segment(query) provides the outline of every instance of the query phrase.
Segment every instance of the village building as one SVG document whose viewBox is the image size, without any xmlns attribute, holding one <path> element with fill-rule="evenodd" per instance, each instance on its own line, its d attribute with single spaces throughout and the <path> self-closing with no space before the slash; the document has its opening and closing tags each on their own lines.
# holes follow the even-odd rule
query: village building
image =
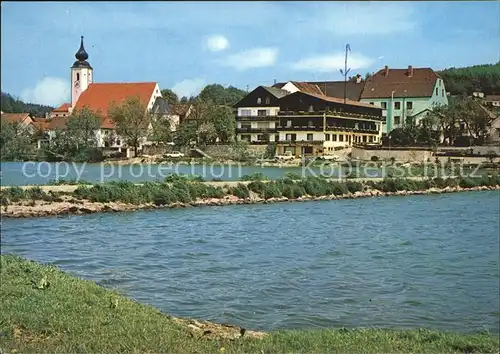
<svg viewBox="0 0 500 354">
<path fill-rule="evenodd" d="M 372 76 L 367 79 L 362 92 L 360 101 L 374 105 L 382 109 L 386 118 L 386 122 L 383 126 L 384 133 L 388 133 L 395 128 L 401 128 L 407 123 L 418 124 L 424 116 L 436 106 L 444 105 L 448 105 L 448 97 L 443 80 L 432 68 L 414 68 L 410 66 L 406 69 L 390 69 L 387 65 L 385 68 L 380 70 Z"/>
<path fill-rule="evenodd" d="M 121 150 L 121 148 L 126 146 L 124 139 L 116 135 L 114 123 L 108 115 L 109 109 L 113 103 L 119 104 L 132 97 L 137 97 L 149 113 L 153 113 L 156 117 L 166 116 L 172 119 L 171 127 L 177 128 L 179 122 L 175 116 L 170 117 L 170 107 L 162 95 L 157 82 L 117 83 L 95 83 L 93 69 L 88 60 L 89 56 L 85 49 L 82 35 L 79 49 L 75 55 L 76 60 L 71 67 L 71 102 L 62 104 L 51 112 L 48 126 L 49 136 L 53 136 L 56 130 L 65 128 L 67 120 L 73 111 L 86 108 L 100 115 L 100 127 L 96 134 L 97 147 L 103 147 Z M 140 144 L 139 149 L 144 145 L 151 143 L 145 136 Z"/>
<path fill-rule="evenodd" d="M 344 99 L 298 91 L 283 97 L 279 100 L 279 106 L 277 131 L 279 135 L 277 143 L 277 153 L 281 155 L 286 154 L 297 156 L 311 155 L 315 156 L 332 155 L 335 151 L 355 145 L 370 144 L 380 144 L 382 135 L 381 128 L 383 120 L 382 109 L 369 104 L 348 100 L 344 104 Z"/>
<path fill-rule="evenodd" d="M 280 110 L 279 99 L 289 94 L 289 91 L 273 87 L 264 86 L 260 86 L 249 93 L 233 106 L 236 110 L 236 132 L 237 140 L 255 143 L 264 143 L 277 141 L 279 137 L 277 130 L 278 116 Z"/>
</svg>

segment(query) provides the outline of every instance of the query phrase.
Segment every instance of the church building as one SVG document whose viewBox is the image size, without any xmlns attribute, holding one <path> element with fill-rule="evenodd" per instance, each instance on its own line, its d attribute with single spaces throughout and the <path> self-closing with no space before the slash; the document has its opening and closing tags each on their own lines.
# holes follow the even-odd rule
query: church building
<svg viewBox="0 0 500 354">
<path fill-rule="evenodd" d="M 120 83 L 95 83 L 93 69 L 88 60 L 89 56 L 84 47 L 83 36 L 82 36 L 79 50 L 75 54 L 76 60 L 71 67 L 71 102 L 62 104 L 51 112 L 50 116 L 51 120 L 48 127 L 49 131 L 65 128 L 67 119 L 75 109 L 80 110 L 85 107 L 97 113 L 101 116 L 101 124 L 100 129 L 97 133 L 97 147 L 120 148 L 125 145 L 122 139 L 115 134 L 114 130 L 115 128 L 114 123 L 108 116 L 108 109 L 113 102 L 119 104 L 128 98 L 137 96 L 148 111 L 160 115 L 170 116 L 169 112 L 170 108 L 166 100 L 162 98 L 161 92 L 158 83 L 154 82 Z M 178 122 L 171 122 L 174 129 Z"/>
</svg>

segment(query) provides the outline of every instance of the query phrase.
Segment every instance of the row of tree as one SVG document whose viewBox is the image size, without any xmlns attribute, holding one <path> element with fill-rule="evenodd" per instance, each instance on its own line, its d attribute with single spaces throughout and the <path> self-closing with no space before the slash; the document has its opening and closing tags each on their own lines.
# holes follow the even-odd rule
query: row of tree
<svg viewBox="0 0 500 354">
<path fill-rule="evenodd" d="M 487 95 L 495 95 L 500 94 L 500 62 L 493 64 L 488 64 L 457 68 L 451 68 L 440 71 L 438 73 L 443 79 L 447 90 L 453 95 L 472 95 L 472 93 L 476 91 L 485 93 Z"/>
<path fill-rule="evenodd" d="M 50 106 L 36 104 L 30 103 L 26 103 L 19 99 L 14 98 L 10 94 L 1 92 L 1 111 L 7 113 L 30 113 L 36 116 L 40 117 L 44 117 L 46 113 L 50 113 L 54 108 Z"/>
</svg>

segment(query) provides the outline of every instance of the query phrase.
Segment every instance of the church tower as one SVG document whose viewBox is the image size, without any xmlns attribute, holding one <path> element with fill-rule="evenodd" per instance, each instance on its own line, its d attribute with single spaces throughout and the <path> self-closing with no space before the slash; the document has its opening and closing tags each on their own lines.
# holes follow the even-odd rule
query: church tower
<svg viewBox="0 0 500 354">
<path fill-rule="evenodd" d="M 84 48 L 83 40 L 84 36 L 81 36 L 81 44 L 79 49 L 75 55 L 76 60 L 71 68 L 71 107 L 75 107 L 77 101 L 82 92 L 85 91 L 93 80 L 93 69 L 87 60 L 89 56 L 88 55 Z"/>
</svg>

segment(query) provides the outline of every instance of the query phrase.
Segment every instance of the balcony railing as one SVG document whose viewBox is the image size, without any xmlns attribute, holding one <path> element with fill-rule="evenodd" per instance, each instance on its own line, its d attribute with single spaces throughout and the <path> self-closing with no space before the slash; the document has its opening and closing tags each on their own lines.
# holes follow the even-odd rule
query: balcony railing
<svg viewBox="0 0 500 354">
<path fill-rule="evenodd" d="M 365 119 L 376 120 L 381 120 L 385 117 L 379 116 L 375 116 L 367 114 L 355 113 L 347 112 L 343 112 L 327 111 L 329 112 L 321 111 L 316 111 L 312 112 L 304 111 L 279 111 L 277 115 L 281 117 L 292 116 L 296 117 L 301 116 L 322 117 L 326 113 L 326 117 L 340 117 Z"/>
<path fill-rule="evenodd" d="M 324 140 L 278 140 L 280 141 L 276 141 L 276 143 L 281 144 L 285 144 L 304 145 L 314 145 L 323 144 L 324 142 Z"/>
<path fill-rule="evenodd" d="M 272 133 L 278 132 L 276 128 L 267 128 L 263 127 L 261 128 L 243 127 L 239 127 L 241 128 L 236 128 L 237 133 L 263 133 L 267 132 Z"/>
<path fill-rule="evenodd" d="M 377 134 L 379 130 L 375 129 L 359 128 L 343 127 L 327 126 L 325 129 L 326 133 L 333 131 L 345 132 L 366 133 Z M 323 131 L 323 126 L 277 126 L 277 130 L 294 131 Z"/>
<path fill-rule="evenodd" d="M 237 115 L 236 118 L 236 120 L 241 121 L 276 121 L 280 118 L 276 115 L 265 115 L 255 116 Z"/>
</svg>

